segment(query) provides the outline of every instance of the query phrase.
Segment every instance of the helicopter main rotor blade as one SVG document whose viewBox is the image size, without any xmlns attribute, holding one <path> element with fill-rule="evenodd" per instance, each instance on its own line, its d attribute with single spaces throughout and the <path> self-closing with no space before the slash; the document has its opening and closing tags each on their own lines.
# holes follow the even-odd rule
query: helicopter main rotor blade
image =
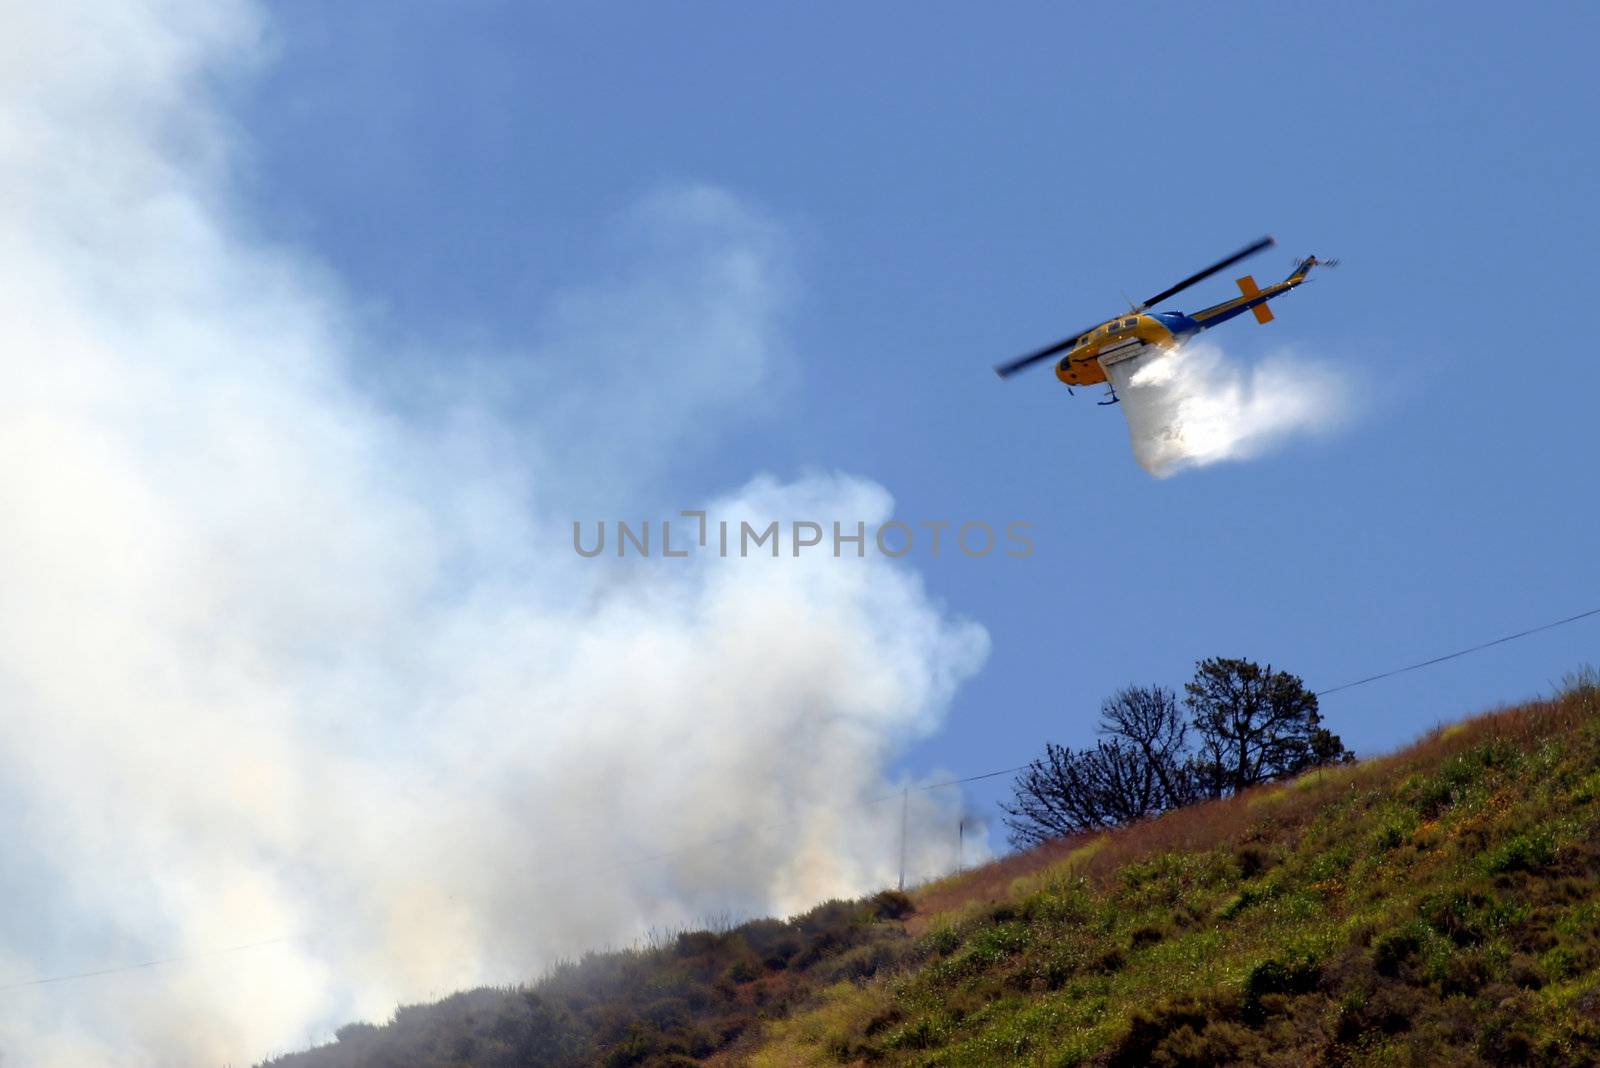
<svg viewBox="0 0 1600 1068">
<path fill-rule="evenodd" d="M 1231 255 L 1192 275 L 1171 287 L 1145 300 L 1140 309 L 1154 306 L 1170 298 L 1183 290 L 1244 259 L 1276 244 L 1275 237 L 1267 235 Z"/>
<path fill-rule="evenodd" d="M 1275 237 L 1267 235 L 1148 299 L 1135 310 L 1139 311 L 1157 304 L 1227 268 L 1242 260 L 1276 244 Z M 1052 345 L 1004 363 L 995 366 L 996 375 L 1004 379 L 1036 363 L 1073 347 L 1084 335 L 1093 330 L 1092 326 Z"/>
<path fill-rule="evenodd" d="M 1090 327 L 1047 347 L 995 366 L 995 370 L 998 376 L 1003 379 L 1036 363 L 1073 347 L 1083 335 L 1094 328 Z"/>
</svg>

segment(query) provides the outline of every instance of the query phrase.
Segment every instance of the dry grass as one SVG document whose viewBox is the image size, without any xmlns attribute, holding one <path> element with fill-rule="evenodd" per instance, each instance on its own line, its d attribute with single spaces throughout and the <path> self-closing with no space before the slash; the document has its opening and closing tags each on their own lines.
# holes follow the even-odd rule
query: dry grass
<svg viewBox="0 0 1600 1068">
<path fill-rule="evenodd" d="M 1416 742 L 1396 752 L 1347 765 L 1314 770 L 1286 783 L 1268 783 L 1232 797 L 1201 802 L 1131 826 L 1064 837 L 1008 856 L 983 867 L 934 882 L 911 891 L 918 911 L 906 924 L 912 934 L 922 934 L 943 914 L 954 914 L 1011 899 L 1017 879 L 1059 871 L 1068 864 L 1073 872 L 1101 885 L 1126 866 L 1171 851 L 1201 852 L 1227 844 L 1271 839 L 1280 832 L 1298 826 L 1333 799 L 1382 777 L 1399 779 L 1471 749 L 1492 737 L 1518 744 L 1570 728 L 1596 712 L 1594 695 L 1580 694 L 1494 711 L 1433 729 Z M 1093 842 L 1098 848 L 1084 851 Z"/>
</svg>

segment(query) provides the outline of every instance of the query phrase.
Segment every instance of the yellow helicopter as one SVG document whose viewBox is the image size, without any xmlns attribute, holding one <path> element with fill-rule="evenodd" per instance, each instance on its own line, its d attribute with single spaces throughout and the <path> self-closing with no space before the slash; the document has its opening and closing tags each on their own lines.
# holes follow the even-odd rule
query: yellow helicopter
<svg viewBox="0 0 1600 1068">
<path fill-rule="evenodd" d="M 1190 314 L 1145 311 L 1223 270 L 1276 244 L 1269 234 L 1132 307 L 1128 313 L 1083 330 L 1052 345 L 994 367 L 1002 379 L 1063 351 L 1056 369 L 1057 377 L 1070 388 L 1107 382 L 1107 368 L 1155 349 L 1174 350 L 1200 333 L 1249 310 L 1262 325 L 1274 319 L 1267 303 L 1304 283 L 1312 267 L 1337 265 L 1338 260 L 1324 261 L 1311 256 L 1298 260 L 1292 273 L 1284 280 L 1260 289 L 1250 274 L 1236 280 L 1241 296 Z M 1101 405 L 1118 402 L 1114 387 L 1108 386 L 1110 400 L 1100 401 Z"/>
</svg>

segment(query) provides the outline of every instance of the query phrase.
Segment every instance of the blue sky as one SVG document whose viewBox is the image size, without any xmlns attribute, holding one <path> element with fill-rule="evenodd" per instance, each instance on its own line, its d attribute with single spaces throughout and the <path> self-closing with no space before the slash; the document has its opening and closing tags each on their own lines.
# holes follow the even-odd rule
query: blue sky
<svg viewBox="0 0 1600 1068">
<path fill-rule="evenodd" d="M 940 732 L 904 753 L 904 767 L 975 773 L 1026 761 L 1045 741 L 1088 741 L 1100 697 L 1128 681 L 1182 684 L 1197 657 L 1238 654 L 1272 662 L 1323 688 L 1599 605 L 1594 548 L 1595 364 L 1587 328 L 1596 219 L 1597 109 L 1591 59 L 1600 14 L 1587 5 L 1108 7 L 1015 4 L 1000 14 L 953 5 L 329 5 L 289 2 L 275 9 L 276 61 L 237 91 L 235 117 L 251 143 L 244 195 L 261 231 L 309 248 L 331 265 L 397 346 L 462 339 L 512 349 L 525 341 L 553 292 L 602 268 L 608 222 L 654 189 L 708 182 L 764 209 L 798 237 L 789 379 L 768 409 L 718 429 L 718 446 L 684 455 L 637 511 L 648 516 L 738 485 L 756 470 L 846 469 L 888 487 L 902 516 L 1031 521 L 1038 549 L 1027 561 L 914 558 L 934 594 L 990 631 L 993 651 Z M 989 365 L 1094 321 L 1265 231 L 1281 244 L 1249 267 L 1263 280 L 1287 273 L 1291 255 L 1342 256 L 1345 265 L 1283 301 L 1270 327 L 1239 319 L 1216 334 L 1231 357 L 1248 363 L 1284 347 L 1341 368 L 1359 391 L 1358 419 L 1339 434 L 1157 482 L 1132 463 L 1121 414 L 1066 395 L 1045 369 L 1001 384 Z M 1362 753 L 1391 748 L 1440 721 L 1538 692 L 1577 662 L 1600 659 L 1600 622 L 1589 622 L 1327 700 L 1328 722 Z M 1228 296 L 1227 274 L 1169 304 L 1188 311 Z M 980 808 L 1005 793 L 1004 779 L 974 792 Z"/>
</svg>

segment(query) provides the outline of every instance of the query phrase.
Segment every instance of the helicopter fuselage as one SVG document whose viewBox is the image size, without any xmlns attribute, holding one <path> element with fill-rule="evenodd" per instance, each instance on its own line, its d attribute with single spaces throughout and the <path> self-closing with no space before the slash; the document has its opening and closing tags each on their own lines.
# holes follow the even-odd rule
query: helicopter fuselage
<svg viewBox="0 0 1600 1068">
<path fill-rule="evenodd" d="M 1241 296 L 1194 313 L 1131 311 L 1125 315 L 1103 323 L 1079 337 L 1075 345 L 1061 358 L 1056 367 L 1057 378 L 1071 388 L 1106 382 L 1106 367 L 1144 352 L 1150 348 L 1175 349 L 1202 332 L 1246 312 L 1253 312 L 1259 322 L 1266 323 L 1273 317 L 1266 303 L 1303 283 L 1310 269 L 1319 263 L 1314 256 L 1299 263 L 1289 278 L 1261 289 L 1248 274 L 1237 281 Z"/>
</svg>

